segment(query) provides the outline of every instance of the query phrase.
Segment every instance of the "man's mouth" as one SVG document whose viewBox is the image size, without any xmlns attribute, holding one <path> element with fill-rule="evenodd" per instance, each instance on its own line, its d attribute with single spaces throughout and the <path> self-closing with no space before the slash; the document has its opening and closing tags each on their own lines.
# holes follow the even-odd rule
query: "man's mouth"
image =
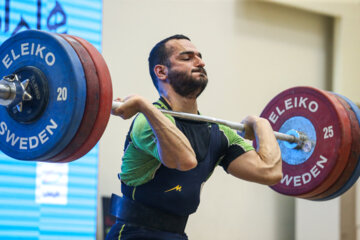
<svg viewBox="0 0 360 240">
<path fill-rule="evenodd" d="M 195 68 L 197 69 L 193 69 L 192 72 L 197 72 L 202 74 L 206 76 L 207 76 L 206 70 L 203 68 Z"/>
</svg>

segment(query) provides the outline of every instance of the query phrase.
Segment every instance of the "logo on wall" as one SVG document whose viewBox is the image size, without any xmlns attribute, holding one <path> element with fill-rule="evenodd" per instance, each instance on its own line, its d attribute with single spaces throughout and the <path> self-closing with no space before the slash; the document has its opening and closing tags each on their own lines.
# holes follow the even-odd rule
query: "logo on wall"
<svg viewBox="0 0 360 240">
<path fill-rule="evenodd" d="M 61 2 L 57 0 L 37 0 L 29 1 L 9 0 L 5 0 L 0 6 L 1 7 L 0 12 L 5 13 L 1 16 L 0 14 L 0 24 L 1 34 L 7 37 L 13 36 L 15 34 L 20 31 L 28 29 L 38 29 L 61 33 L 67 33 L 68 30 L 67 25 L 67 20 L 68 16 Z M 18 11 L 20 10 L 24 10 L 31 10 L 29 11 Z"/>
<path fill-rule="evenodd" d="M 68 176 L 69 168 L 68 164 L 59 164 L 39 162 L 38 161 L 36 169 L 36 181 L 35 198 L 35 202 L 41 204 L 61 204 L 66 205 L 68 201 Z"/>
</svg>

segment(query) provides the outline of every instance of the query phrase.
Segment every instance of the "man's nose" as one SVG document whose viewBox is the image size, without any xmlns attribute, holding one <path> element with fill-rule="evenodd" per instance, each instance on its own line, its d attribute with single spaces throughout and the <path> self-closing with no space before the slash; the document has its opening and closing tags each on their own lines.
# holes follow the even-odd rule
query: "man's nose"
<svg viewBox="0 0 360 240">
<path fill-rule="evenodd" d="M 199 67 L 204 67 L 205 66 L 205 62 L 204 61 L 201 57 L 197 56 L 196 59 L 196 66 Z"/>
</svg>

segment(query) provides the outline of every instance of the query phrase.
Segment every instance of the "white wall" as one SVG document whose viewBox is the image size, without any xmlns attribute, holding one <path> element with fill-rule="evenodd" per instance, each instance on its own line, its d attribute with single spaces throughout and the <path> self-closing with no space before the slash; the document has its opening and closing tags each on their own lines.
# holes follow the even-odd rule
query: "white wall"
<svg viewBox="0 0 360 240">
<path fill-rule="evenodd" d="M 324 89 L 329 87 L 329 50 L 331 46 L 332 22 L 330 18 L 307 12 L 269 3 L 232 0 L 104 0 L 103 41 L 103 52 L 113 78 L 114 96 L 123 96 L 137 92 L 150 100 L 158 99 L 147 70 L 147 56 L 153 45 L 160 40 L 175 33 L 182 33 L 190 36 L 194 43 L 203 54 L 209 77 L 209 84 L 207 89 L 199 99 L 200 111 L 204 114 L 238 122 L 248 114 L 259 115 L 264 106 L 279 92 L 293 86 L 302 85 L 309 85 Z M 190 218 L 187 230 L 190 239 L 206 239 L 287 240 L 294 238 L 294 200 L 277 194 L 266 187 L 238 180 L 226 174 L 219 167 L 205 186 L 201 197 L 202 201 L 198 212 Z M 113 192 L 120 193 L 120 185 L 116 175 L 120 170 L 123 143 L 131 122 L 112 117 L 100 144 L 99 185 L 99 196 L 109 195 Z M 99 223 L 98 239 L 102 239 L 102 227 Z M 99 222 L 102 216 L 99 210 Z"/>
</svg>

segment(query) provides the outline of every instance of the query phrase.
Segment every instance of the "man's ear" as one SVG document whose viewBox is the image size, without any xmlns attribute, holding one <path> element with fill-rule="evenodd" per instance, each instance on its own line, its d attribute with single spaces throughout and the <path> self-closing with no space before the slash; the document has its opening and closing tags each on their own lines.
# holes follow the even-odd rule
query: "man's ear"
<svg viewBox="0 0 360 240">
<path fill-rule="evenodd" d="M 154 71 L 159 80 L 164 81 L 167 79 L 168 73 L 168 69 L 165 65 L 161 65 L 159 64 L 154 67 Z"/>
</svg>

